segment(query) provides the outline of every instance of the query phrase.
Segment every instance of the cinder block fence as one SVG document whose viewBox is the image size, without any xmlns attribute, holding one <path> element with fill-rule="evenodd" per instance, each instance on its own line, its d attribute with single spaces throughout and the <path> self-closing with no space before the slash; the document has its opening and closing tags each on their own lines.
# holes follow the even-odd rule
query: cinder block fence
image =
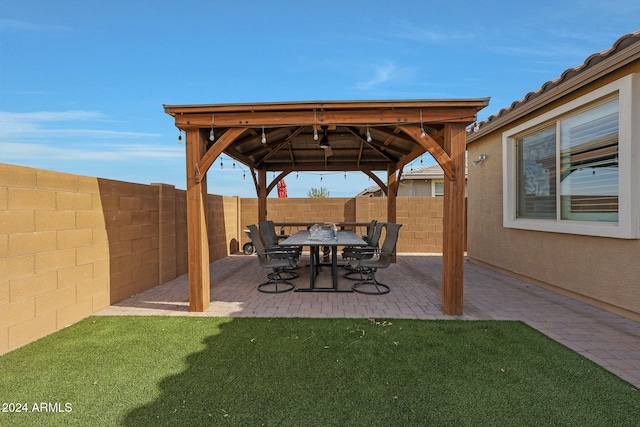
<svg viewBox="0 0 640 427">
<path fill-rule="evenodd" d="M 161 184 L 143 185 L 16 166 L 0 163 L 0 355 L 76 322 L 114 303 L 187 273 L 186 193 L 171 185 Z M 384 221 L 386 217 L 386 198 L 281 199 L 268 198 L 268 218 L 278 222 L 367 222 L 374 218 Z M 211 262 L 237 252 L 248 239 L 243 231 L 248 224 L 257 222 L 257 199 L 209 195 L 208 226 Z M 398 252 L 442 253 L 442 198 L 397 198 L 397 222 L 403 224 L 398 244 Z"/>
</svg>

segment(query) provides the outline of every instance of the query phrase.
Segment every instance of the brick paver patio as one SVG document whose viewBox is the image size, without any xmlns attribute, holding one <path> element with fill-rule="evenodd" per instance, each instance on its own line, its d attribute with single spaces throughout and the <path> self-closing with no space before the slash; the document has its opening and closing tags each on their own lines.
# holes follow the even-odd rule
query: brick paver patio
<svg viewBox="0 0 640 427">
<path fill-rule="evenodd" d="M 379 271 L 377 275 L 380 281 L 391 286 L 391 293 L 379 297 L 353 293 L 325 293 L 291 292 L 274 295 L 257 292 L 257 284 L 265 280 L 267 270 L 260 267 L 255 256 L 233 255 L 211 264 L 211 306 L 205 313 L 192 313 L 188 311 L 188 280 L 186 275 L 120 302 L 96 314 L 99 315 L 156 315 L 254 317 L 370 317 L 382 319 L 390 318 L 496 320 L 520 320 L 609 370 L 635 386 L 640 387 L 640 323 L 560 295 L 492 270 L 467 262 L 465 266 L 464 316 L 447 316 L 441 312 L 441 257 L 437 255 L 411 255 L 401 254 L 388 269 Z M 301 267 L 294 283 L 299 288 L 308 287 L 308 268 Z M 330 268 L 325 266 L 318 279 L 320 286 L 329 286 Z M 349 288 L 354 282 L 341 278 L 339 288 Z M 299 265 L 306 265 L 303 258 Z"/>
</svg>

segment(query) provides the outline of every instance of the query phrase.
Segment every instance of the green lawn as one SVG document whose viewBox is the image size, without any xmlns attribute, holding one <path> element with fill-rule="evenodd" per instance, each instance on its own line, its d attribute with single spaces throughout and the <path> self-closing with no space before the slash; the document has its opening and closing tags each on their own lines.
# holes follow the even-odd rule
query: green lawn
<svg viewBox="0 0 640 427">
<path fill-rule="evenodd" d="M 93 317 L 20 349 L 0 357 L 0 400 L 10 412 L 0 412 L 0 426 L 99 425 L 152 426 L 158 425 L 319 426 L 525 426 L 542 425 L 599 426 L 640 426 L 640 390 L 520 322 L 344 319 L 288 319 L 161 317 Z M 54 412 L 33 412 L 38 408 Z"/>
</svg>

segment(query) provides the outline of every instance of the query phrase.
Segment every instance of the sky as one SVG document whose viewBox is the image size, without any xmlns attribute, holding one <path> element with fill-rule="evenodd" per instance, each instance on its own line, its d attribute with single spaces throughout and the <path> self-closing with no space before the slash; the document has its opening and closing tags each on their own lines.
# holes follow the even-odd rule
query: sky
<svg viewBox="0 0 640 427">
<path fill-rule="evenodd" d="M 491 98 L 489 106 L 478 113 L 481 121 L 582 62 L 594 53 L 610 48 L 620 36 L 639 30 L 640 2 L 636 0 L 554 0 L 518 1 L 494 0 L 342 1 L 146 0 L 83 1 L 79 0 L 0 0 L 0 162 L 56 171 L 145 184 L 163 183 L 186 189 L 184 144 L 178 144 L 178 130 L 162 105 L 305 101 Z M 301 173 L 285 177 L 289 197 L 306 197 L 310 189 L 324 187 L 331 197 L 352 197 L 375 183 L 361 173 Z M 247 167 L 223 155 L 208 172 L 208 191 L 213 194 L 257 197 Z M 404 170 L 436 163 L 427 153 Z M 275 189 L 268 197 L 278 197 Z"/>
</svg>

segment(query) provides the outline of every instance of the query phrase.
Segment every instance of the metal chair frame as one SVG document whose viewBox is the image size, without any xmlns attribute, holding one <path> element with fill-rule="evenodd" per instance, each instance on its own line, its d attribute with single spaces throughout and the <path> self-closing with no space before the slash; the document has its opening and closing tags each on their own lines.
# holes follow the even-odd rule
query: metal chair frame
<svg viewBox="0 0 640 427">
<path fill-rule="evenodd" d="M 266 249 L 260 237 L 260 233 L 256 225 L 248 225 L 249 236 L 256 250 L 260 266 L 267 268 L 271 268 L 274 272 L 267 274 L 268 280 L 258 285 L 258 291 L 265 293 L 279 293 L 291 291 L 295 288 L 295 285 L 289 281 L 292 277 L 282 277 L 282 273 L 289 273 L 286 269 L 296 268 L 296 260 L 291 251 L 284 251 L 276 249 Z"/>
<path fill-rule="evenodd" d="M 261 236 L 266 250 L 274 252 L 274 257 L 286 258 L 290 256 L 294 257 L 296 261 L 299 259 L 302 251 L 300 247 L 291 246 L 287 246 L 279 244 L 280 238 L 284 238 L 287 236 L 278 236 L 276 233 L 273 221 L 265 221 L 259 223 L 260 236 Z M 286 271 L 280 272 L 281 278 L 289 280 L 297 278 L 299 276 L 297 272 L 286 269 Z M 280 251 L 280 255 L 276 253 Z M 287 277 L 283 276 L 284 273 Z"/>
<path fill-rule="evenodd" d="M 397 242 L 401 224 L 388 223 L 386 226 L 386 234 L 384 242 L 380 249 L 372 248 L 368 250 L 368 256 L 359 259 L 355 259 L 350 263 L 352 267 L 363 275 L 367 275 L 360 281 L 352 286 L 352 291 L 372 295 L 382 295 L 391 291 L 388 285 L 378 282 L 375 276 L 376 271 L 381 268 L 386 268 L 390 265 Z"/>
<path fill-rule="evenodd" d="M 343 258 L 348 258 L 355 260 L 365 258 L 371 258 L 375 254 L 379 244 L 379 240 L 381 236 L 382 229 L 385 224 L 377 222 L 371 226 L 371 228 L 368 239 L 366 240 L 369 244 L 363 247 L 347 247 L 343 253 Z M 351 264 L 345 265 L 345 269 L 348 270 L 344 275 L 344 277 L 350 280 L 355 280 L 360 281 L 364 280 L 361 270 L 354 269 Z M 351 249 L 348 252 L 347 249 Z M 355 277 L 356 273 L 358 277 Z"/>
</svg>

